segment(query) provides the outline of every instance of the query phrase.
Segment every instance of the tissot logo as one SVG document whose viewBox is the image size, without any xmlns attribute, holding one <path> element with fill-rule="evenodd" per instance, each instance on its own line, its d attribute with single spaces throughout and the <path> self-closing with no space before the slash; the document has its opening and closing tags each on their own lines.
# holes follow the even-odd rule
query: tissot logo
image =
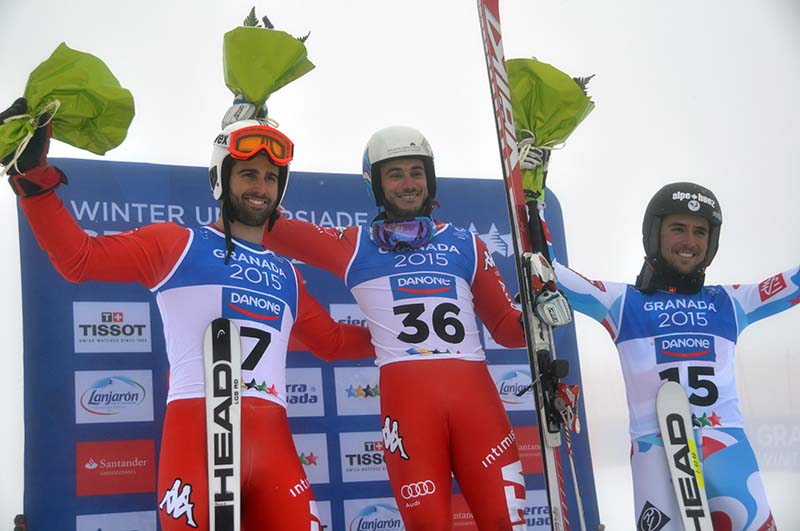
<svg viewBox="0 0 800 531">
<path fill-rule="evenodd" d="M 116 323 L 120 323 L 124 322 L 124 316 L 123 312 L 101 312 L 101 321 L 105 323 L 109 323 L 113 322 Z"/>
<path fill-rule="evenodd" d="M 415 273 L 417 274 L 397 275 L 390 277 L 390 282 L 394 300 L 401 300 L 410 298 L 429 297 L 442 297 L 456 299 L 455 279 L 452 275 L 448 275 L 436 273 Z"/>
<path fill-rule="evenodd" d="M 349 433 L 339 434 L 340 440 L 342 476 L 344 482 L 361 481 L 379 481 L 388 479 L 384 462 L 384 444 L 381 433 L 371 432 L 361 432 Z"/>
<path fill-rule="evenodd" d="M 146 303 L 128 302 L 73 302 L 74 341 L 75 352 L 151 352 L 150 304 Z"/>
<path fill-rule="evenodd" d="M 700 361 L 716 361 L 716 356 L 715 345 L 713 336 L 701 334 L 674 334 L 666 336 L 662 336 L 654 338 L 656 353 L 656 359 L 657 363 L 667 363 L 685 360 Z"/>
</svg>

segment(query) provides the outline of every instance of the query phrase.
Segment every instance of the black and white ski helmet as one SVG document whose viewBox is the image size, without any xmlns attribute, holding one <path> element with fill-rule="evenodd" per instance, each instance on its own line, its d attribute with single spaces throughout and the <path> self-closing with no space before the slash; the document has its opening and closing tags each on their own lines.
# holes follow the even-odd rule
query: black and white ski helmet
<svg viewBox="0 0 800 531">
<path fill-rule="evenodd" d="M 404 126 L 392 126 L 380 130 L 374 133 L 369 140 L 365 148 L 362 167 L 363 171 L 363 177 L 372 193 L 377 206 L 383 206 L 384 196 L 381 184 L 380 163 L 397 158 L 417 158 L 422 160 L 426 172 L 428 194 L 427 207 L 429 211 L 436 194 L 436 179 L 434 165 L 434 156 L 430 145 L 422 133 L 416 129 Z"/>
<path fill-rule="evenodd" d="M 266 121 L 257 119 L 247 119 L 232 123 L 223 128 L 214 140 L 211 159 L 209 166 L 209 176 L 212 193 L 216 200 L 222 200 L 228 189 L 228 180 L 232 161 L 230 150 L 231 134 L 241 129 L 256 126 L 278 131 Z M 280 205 L 285 195 L 288 183 L 289 173 L 289 162 L 284 165 L 277 165 L 279 176 L 276 206 Z M 267 152 L 268 157 L 272 160 L 271 155 Z"/>
<path fill-rule="evenodd" d="M 708 189 L 695 183 L 685 182 L 678 182 L 669 184 L 661 188 L 651 199 L 646 209 L 642 226 L 643 244 L 647 258 L 656 258 L 659 252 L 661 223 L 664 217 L 670 214 L 684 213 L 701 216 L 709 222 L 710 229 L 706 259 L 706 265 L 710 264 L 718 249 L 720 229 L 722 222 L 722 212 L 716 196 Z"/>
</svg>

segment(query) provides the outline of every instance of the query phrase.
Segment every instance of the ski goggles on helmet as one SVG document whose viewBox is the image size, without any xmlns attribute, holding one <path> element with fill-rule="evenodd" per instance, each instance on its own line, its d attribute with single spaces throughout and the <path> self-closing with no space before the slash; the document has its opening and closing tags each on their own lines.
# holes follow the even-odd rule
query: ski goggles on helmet
<svg viewBox="0 0 800 531">
<path fill-rule="evenodd" d="M 293 158 L 293 143 L 288 137 L 276 129 L 266 125 L 253 125 L 230 132 L 228 151 L 234 158 L 242 160 L 249 159 L 262 149 L 268 153 L 275 165 L 280 166 L 286 166 Z"/>
<path fill-rule="evenodd" d="M 418 249 L 429 243 L 435 232 L 435 225 L 431 217 L 417 217 L 413 219 L 401 221 L 378 220 L 371 223 L 371 238 L 380 248 L 389 251 L 398 251 L 406 249 Z"/>
</svg>

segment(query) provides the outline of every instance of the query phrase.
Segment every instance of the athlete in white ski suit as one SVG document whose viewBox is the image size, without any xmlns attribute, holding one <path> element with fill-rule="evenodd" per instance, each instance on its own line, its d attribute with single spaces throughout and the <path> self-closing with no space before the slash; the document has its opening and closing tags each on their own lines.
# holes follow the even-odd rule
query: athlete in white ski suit
<svg viewBox="0 0 800 531">
<path fill-rule="evenodd" d="M 573 309 L 603 324 L 617 347 L 626 388 L 632 444 L 632 465 L 637 531 L 677 531 L 683 529 L 669 474 L 656 413 L 656 392 L 663 381 L 672 380 L 682 384 L 689 397 L 708 498 L 715 531 L 768 531 L 776 529 L 765 494 L 756 459 L 744 431 L 744 421 L 737 396 L 734 369 L 736 340 L 746 327 L 762 319 L 791 308 L 800 303 L 800 268 L 795 267 L 755 284 L 703 286 L 705 269 L 716 253 L 722 217 L 716 197 L 708 190 L 692 183 L 673 183 L 662 188 L 649 203 L 642 230 L 647 259 L 635 286 L 622 283 L 591 280 L 559 264 L 554 264 L 559 282 Z"/>
</svg>

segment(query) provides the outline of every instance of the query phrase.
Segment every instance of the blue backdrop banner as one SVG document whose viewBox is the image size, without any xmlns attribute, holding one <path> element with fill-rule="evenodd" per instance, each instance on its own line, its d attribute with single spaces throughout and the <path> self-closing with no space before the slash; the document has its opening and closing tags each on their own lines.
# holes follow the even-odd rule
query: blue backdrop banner
<svg viewBox="0 0 800 531">
<path fill-rule="evenodd" d="M 168 369 L 159 312 L 149 290 L 137 284 L 68 283 L 55 271 L 20 212 L 20 242 L 23 291 L 25 440 L 25 509 L 29 530 L 156 531 L 157 521 L 156 465 L 166 398 Z M 377 366 L 371 361 L 324 363 L 305 351 L 288 354 L 287 380 L 288 412 L 297 450 L 319 504 L 325 531 L 368 529 L 399 531 L 404 527 L 380 511 L 387 507 L 396 509 L 383 462 Z M 216 219 L 217 206 L 210 194 L 206 168 L 63 159 L 50 160 L 71 179 L 58 193 L 81 227 L 92 235 L 114 234 L 148 224 L 170 221 L 189 226 L 210 224 Z M 525 350 L 499 347 L 482 328 L 490 370 L 513 425 L 522 460 L 527 492 L 526 509 L 529 530 L 549 530 L 540 449 L 531 392 L 519 398 L 515 392 L 531 380 Z M 469 229 L 485 241 L 512 294 L 518 289 L 502 181 L 447 178 L 438 181 L 436 217 Z M 287 215 L 325 226 L 367 225 L 377 211 L 359 175 L 293 172 L 284 203 Z M 363 317 L 344 283 L 328 273 L 299 264 L 309 290 L 338 321 L 365 325 Z M 583 433 L 572 438 L 580 488 L 589 529 L 596 529 L 599 521 L 585 421 Z M 569 383 L 581 383 L 573 326 L 556 330 L 557 353 L 570 361 Z M 556 197 L 547 196 L 547 218 L 561 262 L 566 263 L 562 217 Z M 454 482 L 454 527 L 460 530 L 477 529 Z M 569 467 L 564 466 L 572 522 L 578 523 Z"/>
</svg>

